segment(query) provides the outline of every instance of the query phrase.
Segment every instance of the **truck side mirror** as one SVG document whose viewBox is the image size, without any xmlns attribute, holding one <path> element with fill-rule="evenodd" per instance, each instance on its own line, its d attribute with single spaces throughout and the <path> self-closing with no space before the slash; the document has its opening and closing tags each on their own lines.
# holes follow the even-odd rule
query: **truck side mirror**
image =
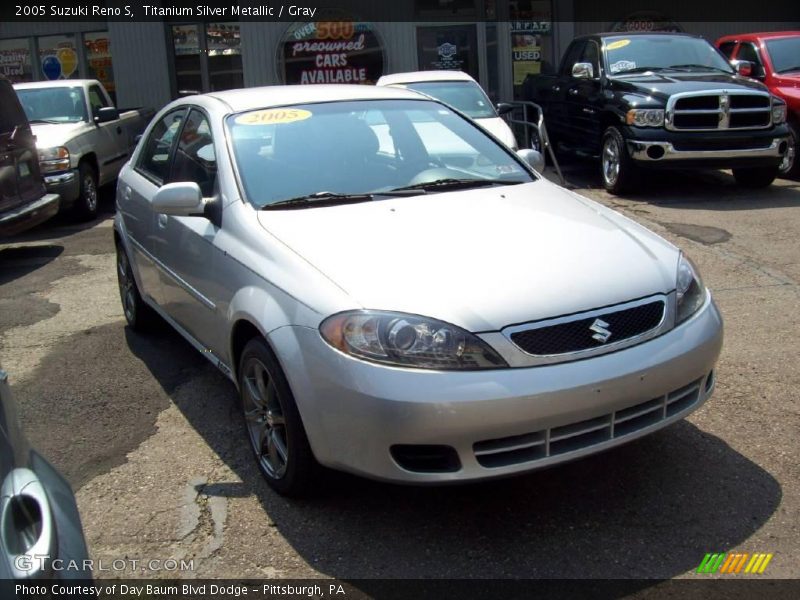
<svg viewBox="0 0 800 600">
<path fill-rule="evenodd" d="M 509 113 L 514 110 L 514 105 L 507 103 L 501 102 L 496 105 L 497 114 L 502 116 Z"/>
<path fill-rule="evenodd" d="M 573 65 L 571 73 L 573 78 L 582 79 L 594 79 L 593 65 L 589 63 L 580 62 Z"/>
<path fill-rule="evenodd" d="M 751 61 L 743 60 L 730 60 L 731 64 L 739 75 L 746 77 L 754 77 L 754 65 Z"/>
<path fill-rule="evenodd" d="M 120 117 L 117 109 L 112 106 L 110 107 L 102 107 L 98 109 L 94 118 L 95 123 L 99 124 L 116 120 Z"/>
</svg>

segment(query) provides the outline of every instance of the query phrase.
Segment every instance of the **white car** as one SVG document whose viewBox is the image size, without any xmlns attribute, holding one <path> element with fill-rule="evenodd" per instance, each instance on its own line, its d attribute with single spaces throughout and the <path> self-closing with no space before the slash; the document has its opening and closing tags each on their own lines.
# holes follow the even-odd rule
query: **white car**
<svg viewBox="0 0 800 600">
<path fill-rule="evenodd" d="M 597 452 L 650 433 L 686 416 L 708 399 L 715 385 L 714 367 L 723 341 L 720 314 L 691 262 L 673 245 L 625 217 L 541 178 L 532 167 L 542 156 L 527 148 L 514 153 L 472 121 L 440 101 L 406 90 L 376 86 L 316 85 L 233 90 L 183 98 L 161 109 L 119 177 L 115 230 L 120 295 L 128 325 L 140 329 L 156 311 L 238 386 L 247 436 L 265 479 L 282 494 L 297 494 L 316 484 L 315 463 L 379 479 L 418 484 L 475 480 L 515 474 Z"/>
<path fill-rule="evenodd" d="M 402 87 L 423 93 L 446 103 L 467 115 L 513 150 L 518 150 L 518 145 L 513 132 L 507 123 L 499 114 L 479 84 L 469 75 L 461 71 L 435 70 L 427 71 L 399 73 L 383 76 L 377 82 L 378 86 Z"/>
</svg>

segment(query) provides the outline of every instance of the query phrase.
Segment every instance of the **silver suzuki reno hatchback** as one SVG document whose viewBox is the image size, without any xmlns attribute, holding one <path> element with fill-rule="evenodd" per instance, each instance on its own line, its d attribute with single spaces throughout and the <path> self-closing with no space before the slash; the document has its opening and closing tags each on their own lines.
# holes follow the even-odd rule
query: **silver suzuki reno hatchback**
<svg viewBox="0 0 800 600">
<path fill-rule="evenodd" d="M 721 317 L 694 264 L 673 245 L 620 214 L 544 180 L 536 171 L 542 156 L 528 149 L 515 153 L 455 109 L 406 89 L 320 85 L 254 88 L 192 96 L 172 102 L 157 114 L 119 178 L 115 227 L 119 288 L 127 322 L 137 330 L 157 313 L 232 380 L 239 390 L 246 433 L 263 476 L 280 494 L 299 494 L 313 486 L 317 464 L 382 480 L 421 484 L 485 479 L 519 473 L 598 452 L 656 431 L 696 410 L 715 389 L 714 367 L 722 345 Z"/>
</svg>

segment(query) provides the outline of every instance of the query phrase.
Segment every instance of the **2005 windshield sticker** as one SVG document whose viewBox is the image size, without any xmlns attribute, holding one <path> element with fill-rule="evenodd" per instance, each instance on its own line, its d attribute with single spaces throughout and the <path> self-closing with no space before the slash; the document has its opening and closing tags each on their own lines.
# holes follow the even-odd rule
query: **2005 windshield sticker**
<svg viewBox="0 0 800 600">
<path fill-rule="evenodd" d="M 607 50 L 614 50 L 625 47 L 630 44 L 630 39 L 621 39 L 610 43 L 606 47 Z"/>
<path fill-rule="evenodd" d="M 289 109 L 279 108 L 277 109 L 269 109 L 250 112 L 236 117 L 235 123 L 242 125 L 265 125 L 282 124 L 305 120 L 312 117 L 312 112 L 304 109 Z"/>
</svg>

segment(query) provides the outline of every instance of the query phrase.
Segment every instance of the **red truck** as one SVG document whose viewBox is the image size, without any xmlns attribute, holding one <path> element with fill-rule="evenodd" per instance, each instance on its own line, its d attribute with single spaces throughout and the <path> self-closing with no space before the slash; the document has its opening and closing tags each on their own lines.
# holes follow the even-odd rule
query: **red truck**
<svg viewBox="0 0 800 600">
<path fill-rule="evenodd" d="M 767 86 L 772 94 L 784 100 L 787 106 L 787 120 L 790 131 L 790 147 L 780 167 L 781 176 L 796 178 L 800 175 L 800 161 L 796 160 L 798 140 L 800 136 L 800 31 L 779 32 L 752 33 L 724 36 L 716 41 L 716 46 L 728 58 L 741 74 L 761 81 Z"/>
</svg>

